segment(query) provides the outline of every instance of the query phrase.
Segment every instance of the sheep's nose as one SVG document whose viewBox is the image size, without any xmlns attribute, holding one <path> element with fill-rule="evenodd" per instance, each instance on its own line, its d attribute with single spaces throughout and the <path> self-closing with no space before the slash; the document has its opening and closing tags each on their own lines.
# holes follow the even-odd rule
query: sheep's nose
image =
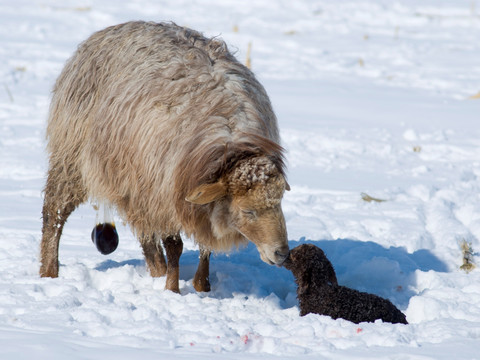
<svg viewBox="0 0 480 360">
<path fill-rule="evenodd" d="M 276 263 L 277 265 L 281 266 L 289 256 L 289 250 L 288 246 L 285 246 L 280 249 L 275 251 Z"/>
</svg>

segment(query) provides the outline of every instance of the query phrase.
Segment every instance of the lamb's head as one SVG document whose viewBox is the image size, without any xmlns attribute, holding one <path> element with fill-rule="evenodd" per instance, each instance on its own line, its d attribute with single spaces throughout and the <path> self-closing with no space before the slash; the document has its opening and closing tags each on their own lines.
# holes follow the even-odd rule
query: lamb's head
<svg viewBox="0 0 480 360">
<path fill-rule="evenodd" d="M 256 245 L 263 261 L 269 264 L 281 265 L 288 256 L 289 251 L 285 221 L 281 206 L 281 201 L 285 190 L 289 190 L 289 185 L 273 161 L 264 155 L 244 160 L 240 160 L 230 172 L 224 176 L 216 183 L 200 185 L 187 197 L 187 201 L 198 204 L 206 204 L 214 201 L 217 202 L 212 221 L 213 232 L 220 235 L 233 231 L 238 232 Z"/>
<path fill-rule="evenodd" d="M 338 285 L 335 272 L 333 266 L 324 253 L 322 249 L 312 244 L 302 244 L 292 249 L 287 260 L 285 261 L 284 266 L 292 272 L 297 281 L 299 288 L 310 285 L 314 282 L 319 285 Z"/>
</svg>

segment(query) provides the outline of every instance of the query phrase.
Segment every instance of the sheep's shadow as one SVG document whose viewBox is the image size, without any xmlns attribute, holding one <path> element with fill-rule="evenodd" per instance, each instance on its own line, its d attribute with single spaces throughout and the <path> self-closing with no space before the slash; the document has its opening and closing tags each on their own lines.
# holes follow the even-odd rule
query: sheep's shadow
<svg viewBox="0 0 480 360">
<path fill-rule="evenodd" d="M 406 308 L 411 297 L 415 295 L 416 277 L 416 270 L 443 272 L 448 271 L 447 265 L 429 251 L 424 249 L 409 253 L 402 247 L 394 247 L 386 248 L 376 243 L 351 240 L 347 239 L 308 241 L 303 238 L 298 241 L 290 241 L 288 245 L 292 248 L 305 243 L 310 243 L 322 248 L 334 267 L 340 285 L 375 294 L 389 299 L 402 309 Z M 249 296 L 265 297 L 274 294 L 279 298 L 281 307 L 289 307 L 295 304 L 296 285 L 292 274 L 287 269 L 268 265 L 261 260 L 257 250 L 253 244 L 249 244 L 246 248 L 228 255 L 220 255 L 212 256 L 211 267 L 212 296 L 219 298 L 227 298 L 239 293 Z M 193 278 L 197 264 L 198 252 L 192 251 L 183 255 L 183 261 L 181 269 L 181 277 L 186 280 Z"/>
<path fill-rule="evenodd" d="M 302 238 L 298 241 L 289 241 L 290 249 L 307 242 L 322 248 L 334 267 L 340 285 L 375 294 L 389 299 L 401 309 L 406 308 L 411 297 L 415 295 L 416 276 L 415 270 L 444 272 L 448 270 L 446 264 L 429 251 L 424 249 L 409 253 L 403 247 L 394 247 L 386 248 L 374 242 L 365 242 L 346 239 L 313 241 Z M 239 295 L 260 297 L 264 298 L 273 294 L 279 299 L 279 305 L 284 308 L 296 305 L 296 285 L 292 274 L 284 268 L 268 265 L 261 260 L 257 250 L 253 243 L 242 249 L 228 254 L 212 254 L 210 269 L 212 292 L 203 295 L 222 299 Z M 191 250 L 183 252 L 180 262 L 180 279 L 186 282 L 181 290 L 182 294 L 195 292 L 191 283 L 197 267 L 199 252 Z M 127 265 L 145 269 L 145 260 L 133 259 L 120 262 L 105 260 L 94 269 L 102 271 Z"/>
<path fill-rule="evenodd" d="M 127 260 L 118 262 L 110 259 L 107 259 L 99 264 L 94 268 L 95 270 L 104 272 L 110 269 L 120 268 L 125 266 L 128 265 L 135 267 L 140 267 L 145 266 L 145 262 L 144 260 L 136 259 Z"/>
</svg>

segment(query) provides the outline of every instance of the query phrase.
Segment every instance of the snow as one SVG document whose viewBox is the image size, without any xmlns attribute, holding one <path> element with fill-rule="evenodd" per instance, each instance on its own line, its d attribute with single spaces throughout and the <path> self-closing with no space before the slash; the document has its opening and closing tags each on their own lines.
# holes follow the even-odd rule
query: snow
<svg viewBox="0 0 480 360">
<path fill-rule="evenodd" d="M 470 99 L 480 92 L 480 4 L 475 0 L 374 1 L 236 1 L 138 0 L 129 2 L 76 0 L 8 1 L 0 2 L 0 295 L 0 358 L 5 359 L 170 359 L 290 359 L 295 358 L 346 359 L 477 359 L 480 336 L 480 271 L 462 272 L 461 241 L 468 241 L 476 252 L 480 247 L 480 99 Z M 138 242 L 118 218 L 120 245 L 111 256 L 100 255 L 89 239 L 96 213 L 89 204 L 81 206 L 68 220 L 60 246 L 60 277 L 52 280 L 38 277 L 42 198 L 46 167 L 44 132 L 51 88 L 63 65 L 79 43 L 97 29 L 133 19 L 172 21 L 203 31 L 207 36 L 221 36 L 244 62 L 250 43 L 252 68 L 269 93 L 280 124 L 282 139 L 287 151 L 289 191 L 283 201 L 291 248 L 307 241 L 320 246 L 334 264 L 340 284 L 386 297 L 407 314 L 408 326 L 377 322 L 358 324 L 311 314 L 300 318 L 293 278 L 288 271 L 262 263 L 254 245 L 233 253 L 214 255 L 211 265 L 212 292 L 197 294 L 191 283 L 198 260 L 198 248 L 187 238 L 181 260 L 181 296 L 164 290 L 165 278 L 150 278 Z M 385 202 L 363 201 L 361 193 Z"/>
</svg>

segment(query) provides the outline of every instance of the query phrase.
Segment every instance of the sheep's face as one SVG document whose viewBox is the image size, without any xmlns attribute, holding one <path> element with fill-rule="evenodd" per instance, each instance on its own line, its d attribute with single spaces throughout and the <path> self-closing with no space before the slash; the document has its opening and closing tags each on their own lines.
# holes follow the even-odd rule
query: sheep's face
<svg viewBox="0 0 480 360">
<path fill-rule="evenodd" d="M 246 194 L 233 196 L 229 207 L 232 226 L 244 236 L 256 245 L 263 261 L 269 264 L 281 265 L 287 257 L 289 252 L 286 227 L 283 213 L 281 207 L 281 201 L 286 184 L 284 178 L 278 178 L 264 184 L 259 184 L 250 189 Z"/>
<path fill-rule="evenodd" d="M 187 200 L 198 204 L 214 201 L 221 203 L 219 214 L 212 224 L 218 236 L 229 231 L 235 231 L 241 234 L 256 245 L 263 261 L 269 264 L 282 265 L 289 253 L 288 242 L 284 216 L 281 207 L 281 202 L 284 192 L 289 189 L 288 184 L 273 163 L 267 157 L 259 157 L 243 161 L 224 179 L 214 184 L 203 185 L 194 190 Z"/>
</svg>

